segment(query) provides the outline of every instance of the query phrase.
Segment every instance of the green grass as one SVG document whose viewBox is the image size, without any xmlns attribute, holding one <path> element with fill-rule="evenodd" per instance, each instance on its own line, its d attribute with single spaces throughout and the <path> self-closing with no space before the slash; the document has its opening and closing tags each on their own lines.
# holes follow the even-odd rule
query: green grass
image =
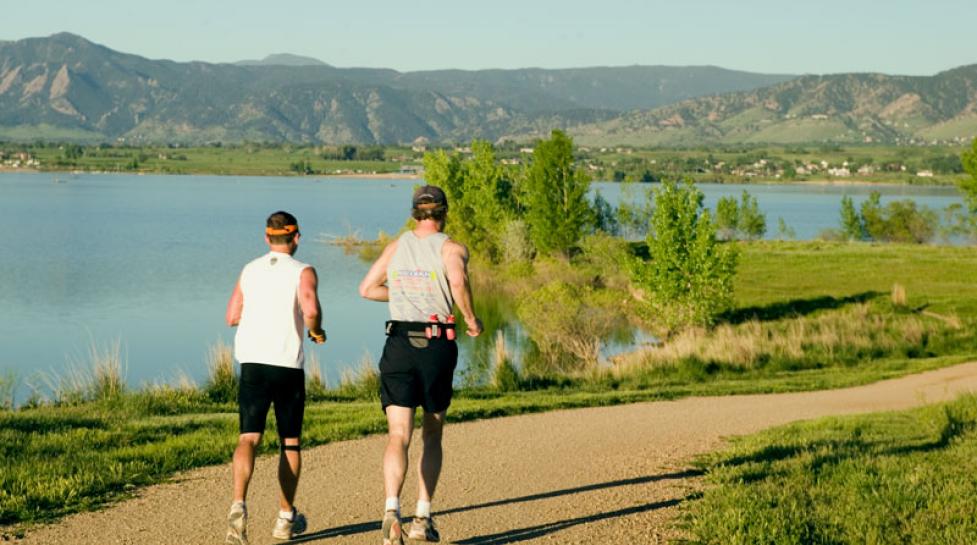
<svg viewBox="0 0 977 545">
<path fill-rule="evenodd" d="M 761 242 L 744 244 L 735 286 L 738 309 L 792 303 L 800 308 L 806 300 L 813 306 L 823 297 L 844 298 L 866 293 L 889 294 L 894 283 L 902 284 L 907 290 L 910 308 L 925 306 L 934 312 L 958 314 L 962 317 L 977 317 L 977 253 L 973 248 L 913 245 L 815 242 Z"/>
<path fill-rule="evenodd" d="M 734 441 L 732 448 L 702 460 L 708 483 L 702 498 L 686 508 L 687 521 L 694 543 L 733 545 L 868 544 L 969 545 L 977 542 L 977 521 L 974 505 L 977 489 L 973 463 L 977 456 L 977 396 L 963 396 L 957 401 L 910 411 L 827 419 L 786 426 Z"/>
</svg>

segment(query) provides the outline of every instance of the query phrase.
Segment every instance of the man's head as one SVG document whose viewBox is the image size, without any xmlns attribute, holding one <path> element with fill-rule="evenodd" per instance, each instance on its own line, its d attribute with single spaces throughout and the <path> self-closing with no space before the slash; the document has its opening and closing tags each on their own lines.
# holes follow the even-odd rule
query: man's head
<svg viewBox="0 0 977 545">
<path fill-rule="evenodd" d="M 288 246 L 293 249 L 297 244 L 297 239 L 300 234 L 296 218 L 290 213 L 283 211 L 278 211 L 273 213 L 267 218 L 266 225 L 266 239 L 269 245 L 274 246 Z"/>
<path fill-rule="evenodd" d="M 447 198 L 443 190 L 436 186 L 426 185 L 416 189 L 413 195 L 412 202 L 412 216 L 416 221 L 433 220 L 442 225 L 446 216 L 448 208 Z"/>
</svg>

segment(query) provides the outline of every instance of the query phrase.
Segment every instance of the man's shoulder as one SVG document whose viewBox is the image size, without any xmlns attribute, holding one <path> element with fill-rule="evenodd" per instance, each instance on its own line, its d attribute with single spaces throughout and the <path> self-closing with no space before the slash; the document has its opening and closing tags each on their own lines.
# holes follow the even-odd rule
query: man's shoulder
<svg viewBox="0 0 977 545">
<path fill-rule="evenodd" d="M 464 256 L 468 256 L 468 250 L 466 245 L 449 237 L 445 239 L 442 249 L 442 253 L 447 254 L 460 254 Z"/>
</svg>

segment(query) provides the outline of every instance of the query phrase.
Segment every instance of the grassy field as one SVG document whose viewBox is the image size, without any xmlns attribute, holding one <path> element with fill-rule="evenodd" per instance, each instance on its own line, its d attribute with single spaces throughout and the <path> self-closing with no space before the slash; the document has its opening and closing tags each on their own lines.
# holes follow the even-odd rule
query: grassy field
<svg viewBox="0 0 977 545">
<path fill-rule="evenodd" d="M 977 355 L 971 332 L 977 312 L 977 288 L 967 282 L 977 270 L 977 257 L 967 248 L 824 243 L 770 243 L 742 243 L 741 267 L 737 279 L 737 306 L 716 329 L 694 332 L 618 362 L 555 378 L 517 378 L 501 389 L 494 380 L 459 391 L 448 417 L 453 422 L 564 408 L 606 405 L 686 396 L 798 391 L 850 386 L 967 361 Z M 176 472 L 228 461 L 237 434 L 232 367 L 226 347 L 214 351 L 211 378 L 207 385 L 162 386 L 128 392 L 112 372 L 111 358 L 92 354 L 96 377 L 54 397 L 54 403 L 0 412 L 0 524 L 13 536 L 31 524 L 55 520 L 67 514 L 92 509 L 129 495 L 136 488 L 165 480 Z M 366 368 L 334 390 L 325 389 L 310 371 L 309 402 L 304 440 L 308 446 L 383 432 L 384 422 L 376 400 L 376 374 Z M 516 286 L 556 277 L 596 283 L 590 266 L 552 262 L 535 264 L 532 272 L 504 282 Z M 908 294 L 906 304 L 895 304 L 889 294 L 895 282 L 903 284 Z M 599 281 L 608 290 L 622 289 L 613 274 Z M 269 454 L 277 448 L 272 427 L 263 447 Z"/>
<path fill-rule="evenodd" d="M 977 493 L 973 462 L 977 455 L 977 397 L 967 395 L 954 402 L 910 411 L 828 419 L 782 427 L 736 440 L 730 449 L 701 461 L 709 483 L 702 498 L 690 505 L 685 514 L 694 543 L 733 545 L 869 544 L 968 545 L 977 542 L 977 521 L 973 500 Z"/>
</svg>

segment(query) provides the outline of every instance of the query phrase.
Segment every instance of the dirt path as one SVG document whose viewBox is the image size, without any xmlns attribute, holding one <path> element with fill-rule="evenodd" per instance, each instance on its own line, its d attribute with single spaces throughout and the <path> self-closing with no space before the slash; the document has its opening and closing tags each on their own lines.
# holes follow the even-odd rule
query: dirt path
<svg viewBox="0 0 977 545">
<path fill-rule="evenodd" d="M 546 413 L 453 425 L 445 432 L 446 464 L 434 506 L 445 542 L 472 545 L 493 545 L 505 543 L 662 543 L 674 534 L 669 528 L 679 504 L 700 484 L 687 465 L 692 456 L 719 448 L 725 436 L 750 433 L 774 425 L 822 416 L 900 409 L 955 398 L 960 392 L 977 391 L 977 363 L 972 363 L 857 388 L 809 393 L 702 398 Z M 229 465 L 188 472 L 169 483 L 148 488 L 137 497 L 100 512 L 72 516 L 61 523 L 29 533 L 23 543 L 52 544 L 84 543 L 169 544 L 222 543 L 230 490 Z M 311 529 L 303 541 L 319 544 L 379 544 L 379 517 L 383 499 L 379 468 L 383 437 L 374 437 L 307 450 L 298 504 L 308 515 Z M 259 460 L 249 502 L 251 542 L 258 544 L 274 543 L 269 531 L 277 508 L 274 457 Z M 404 495 L 406 515 L 412 512 L 415 476 L 411 475 Z"/>
</svg>

